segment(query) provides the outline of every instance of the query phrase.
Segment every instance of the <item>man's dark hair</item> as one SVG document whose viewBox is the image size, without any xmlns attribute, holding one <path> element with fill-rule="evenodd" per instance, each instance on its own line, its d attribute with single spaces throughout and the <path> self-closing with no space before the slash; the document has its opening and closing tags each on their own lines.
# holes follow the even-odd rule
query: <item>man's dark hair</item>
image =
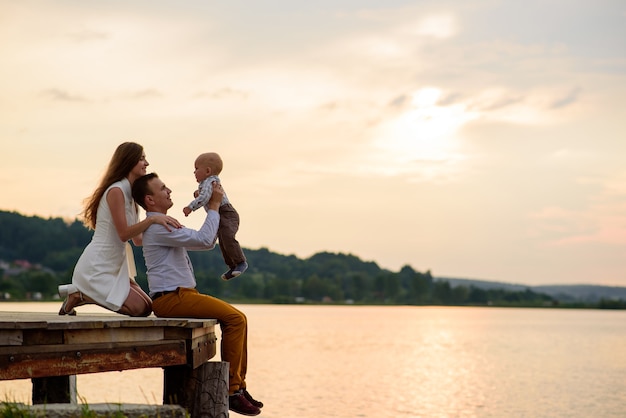
<svg viewBox="0 0 626 418">
<path fill-rule="evenodd" d="M 151 179 L 158 178 L 158 176 L 156 173 L 149 173 L 135 180 L 132 186 L 132 196 L 135 202 L 141 206 L 145 210 L 147 210 L 145 206 L 145 199 L 146 195 L 152 194 L 148 184 Z"/>
</svg>

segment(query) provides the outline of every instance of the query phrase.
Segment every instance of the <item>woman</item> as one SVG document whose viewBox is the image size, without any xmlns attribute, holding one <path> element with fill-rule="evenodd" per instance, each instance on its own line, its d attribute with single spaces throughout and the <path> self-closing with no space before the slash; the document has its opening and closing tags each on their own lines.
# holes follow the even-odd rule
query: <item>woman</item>
<svg viewBox="0 0 626 418">
<path fill-rule="evenodd" d="M 59 286 L 59 294 L 65 298 L 58 315 L 76 315 L 75 307 L 89 303 L 97 304 L 112 311 L 131 316 L 149 316 L 152 310 L 152 303 L 149 297 L 134 280 L 135 272 L 131 245 L 127 242 L 132 239 L 134 245 L 141 245 L 143 232 L 152 224 L 159 223 L 171 230 L 168 224 L 179 229 L 180 223 L 175 219 L 167 215 L 151 216 L 138 223 L 138 209 L 132 198 L 131 187 L 136 179 L 146 174 L 146 168 L 149 164 L 141 145 L 129 141 L 118 146 L 99 185 L 91 196 L 87 199 L 83 215 L 86 226 L 95 231 L 92 240 L 84 250 L 75 267 L 72 279 L 72 284 Z"/>
</svg>

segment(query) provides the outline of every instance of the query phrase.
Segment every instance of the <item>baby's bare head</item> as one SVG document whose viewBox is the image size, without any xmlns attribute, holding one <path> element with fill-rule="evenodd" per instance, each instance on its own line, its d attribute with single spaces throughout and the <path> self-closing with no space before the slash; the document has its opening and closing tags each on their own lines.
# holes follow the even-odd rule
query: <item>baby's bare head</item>
<svg viewBox="0 0 626 418">
<path fill-rule="evenodd" d="M 202 167 L 209 168 L 211 175 L 218 175 L 222 172 L 223 164 L 221 157 L 217 153 L 213 152 L 207 152 L 209 153 L 204 153 L 198 156 L 195 162 L 195 167 Z"/>
</svg>

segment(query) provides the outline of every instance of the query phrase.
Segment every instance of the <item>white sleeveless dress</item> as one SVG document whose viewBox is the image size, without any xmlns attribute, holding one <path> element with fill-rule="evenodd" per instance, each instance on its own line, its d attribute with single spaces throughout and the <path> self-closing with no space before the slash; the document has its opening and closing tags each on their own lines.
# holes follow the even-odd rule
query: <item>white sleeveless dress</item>
<svg viewBox="0 0 626 418">
<path fill-rule="evenodd" d="M 138 222 L 138 215 L 132 198 L 130 182 L 125 178 L 111 185 L 106 191 L 101 200 L 98 209 L 95 230 L 91 241 L 84 250 L 77 263 L 73 273 L 72 282 L 79 290 L 93 299 L 99 304 L 113 311 L 118 311 L 126 300 L 130 291 L 130 279 L 134 280 L 135 272 L 134 261 L 129 243 L 120 240 L 113 222 L 109 206 L 106 197 L 111 188 L 118 187 L 124 193 L 126 218 L 129 226 Z"/>
</svg>

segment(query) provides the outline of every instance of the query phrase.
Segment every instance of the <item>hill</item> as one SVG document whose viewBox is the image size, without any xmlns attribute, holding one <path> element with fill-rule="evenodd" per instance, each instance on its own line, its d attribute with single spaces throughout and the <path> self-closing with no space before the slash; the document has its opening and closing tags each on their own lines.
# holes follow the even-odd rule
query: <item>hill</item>
<svg viewBox="0 0 626 418">
<path fill-rule="evenodd" d="M 452 287 L 461 286 L 473 286 L 483 289 L 501 289 L 511 291 L 522 291 L 526 289 L 530 289 L 536 292 L 549 295 L 560 302 L 569 302 L 596 303 L 603 299 L 610 300 L 626 300 L 626 287 L 606 286 L 601 285 L 583 284 L 549 285 L 540 285 L 532 286 L 510 283 L 479 280 L 444 277 L 436 277 L 435 280 L 447 281 Z"/>
<path fill-rule="evenodd" d="M 551 306 L 567 303 L 601 304 L 605 300 L 622 300 L 626 308 L 626 288 L 609 288 L 602 286 L 528 286 L 517 284 L 440 277 L 433 278 L 430 271 L 419 272 L 407 265 L 395 272 L 380 268 L 374 261 L 364 261 L 352 254 L 320 252 L 306 259 L 274 253 L 265 248 L 255 249 L 244 249 L 250 265 L 244 279 L 227 282 L 218 279 L 225 268 L 219 251 L 189 252 L 196 275 L 198 290 L 225 299 L 281 303 L 300 301 L 373 304 L 534 306 Z M 26 217 L 15 212 L 0 212 L 0 295 L 8 295 L 14 298 L 27 298 L 35 293 L 45 299 L 55 296 L 57 285 L 70 282 L 74 265 L 93 233 L 76 220 L 70 222 L 57 218 Z M 143 288 L 148 289 L 141 249 L 135 247 L 134 252 L 138 273 L 137 281 Z"/>
<path fill-rule="evenodd" d="M 550 295 L 561 301 L 568 302 L 579 302 L 594 303 L 603 299 L 614 300 L 626 300 L 626 287 L 605 286 L 584 284 L 578 285 L 544 285 L 531 287 L 533 290 Z"/>
</svg>

